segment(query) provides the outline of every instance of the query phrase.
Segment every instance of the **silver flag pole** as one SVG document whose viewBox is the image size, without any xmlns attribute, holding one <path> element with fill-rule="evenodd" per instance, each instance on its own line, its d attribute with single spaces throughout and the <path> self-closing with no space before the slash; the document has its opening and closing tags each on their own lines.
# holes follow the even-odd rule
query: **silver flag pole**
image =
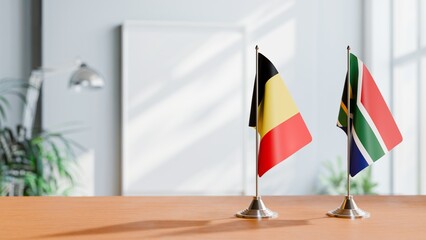
<svg viewBox="0 0 426 240">
<path fill-rule="evenodd" d="M 259 180 L 258 169 L 259 158 L 258 160 L 259 152 L 259 144 L 258 123 L 258 119 L 259 111 L 258 113 L 259 99 L 259 63 L 258 58 L 259 52 L 259 48 L 256 44 L 255 51 L 256 49 L 256 74 L 255 87 L 256 121 L 255 131 L 256 137 L 255 139 L 256 143 L 256 182 L 255 186 L 256 188 L 255 195 L 251 203 L 248 208 L 244 210 L 237 213 L 236 216 L 240 218 L 254 218 L 258 219 L 267 218 L 274 218 L 278 216 L 278 214 L 268 209 L 263 202 L 259 194 L 259 189 L 258 184 Z"/>
<path fill-rule="evenodd" d="M 327 212 L 327 215 L 331 217 L 348 218 L 354 219 L 357 218 L 367 218 L 371 215 L 369 213 L 364 211 L 357 206 L 353 197 L 350 193 L 350 182 L 351 144 L 352 135 L 351 112 L 351 98 L 352 92 L 351 86 L 350 49 L 350 45 L 347 48 L 347 86 L 346 84 L 347 92 L 347 152 L 347 194 L 345 197 L 343 202 L 340 207 L 334 210 Z"/>
</svg>

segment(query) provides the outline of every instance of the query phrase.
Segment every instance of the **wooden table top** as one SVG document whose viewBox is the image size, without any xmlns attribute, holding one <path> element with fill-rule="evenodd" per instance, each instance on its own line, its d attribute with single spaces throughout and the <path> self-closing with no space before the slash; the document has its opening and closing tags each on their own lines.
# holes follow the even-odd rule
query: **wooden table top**
<svg viewBox="0 0 426 240">
<path fill-rule="evenodd" d="M 358 206 L 371 213 L 371 218 L 352 220 L 326 217 L 325 213 L 339 206 L 343 200 L 343 196 L 278 196 L 262 198 L 269 209 L 279 212 L 278 218 L 267 220 L 252 220 L 235 218 L 233 214 L 249 206 L 252 198 L 235 196 L 227 197 L 186 197 L 13 197 L 0 197 L 0 239 L 154 239 L 158 238 L 165 239 L 354 239 L 426 239 L 426 196 L 354 196 Z"/>
</svg>

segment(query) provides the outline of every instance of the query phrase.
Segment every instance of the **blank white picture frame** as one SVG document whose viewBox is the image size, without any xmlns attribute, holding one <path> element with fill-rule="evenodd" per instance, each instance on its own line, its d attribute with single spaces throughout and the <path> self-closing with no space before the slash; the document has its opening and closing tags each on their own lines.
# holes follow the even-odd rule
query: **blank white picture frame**
<svg viewBox="0 0 426 240">
<path fill-rule="evenodd" d="M 248 121 L 244 108 L 246 71 L 245 52 L 247 39 L 243 27 L 203 23 L 199 24 L 181 22 L 150 22 L 126 21 L 122 27 L 122 112 L 121 134 L 122 146 L 122 195 L 243 195 L 245 184 L 245 171 L 244 155 L 245 151 L 244 134 Z"/>
</svg>

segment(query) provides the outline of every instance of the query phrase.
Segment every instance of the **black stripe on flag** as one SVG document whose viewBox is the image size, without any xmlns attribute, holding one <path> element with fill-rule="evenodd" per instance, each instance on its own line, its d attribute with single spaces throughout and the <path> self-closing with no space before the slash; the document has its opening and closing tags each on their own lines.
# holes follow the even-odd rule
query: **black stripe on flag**
<svg viewBox="0 0 426 240">
<path fill-rule="evenodd" d="M 271 62 L 270 60 L 260 53 L 258 55 L 258 65 L 259 79 L 259 83 L 258 104 L 260 105 L 264 97 L 265 86 L 267 81 L 278 73 L 277 69 L 275 67 Z M 251 107 L 249 123 L 249 126 L 254 127 L 256 126 L 256 95 L 255 97 L 256 89 L 256 78 L 255 78 L 253 90 L 252 100 Z"/>
</svg>

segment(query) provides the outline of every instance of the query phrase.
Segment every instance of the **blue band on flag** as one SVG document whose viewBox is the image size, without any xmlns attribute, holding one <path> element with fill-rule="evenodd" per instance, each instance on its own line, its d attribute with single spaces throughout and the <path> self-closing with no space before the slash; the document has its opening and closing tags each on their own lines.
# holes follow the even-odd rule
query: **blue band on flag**
<svg viewBox="0 0 426 240">
<path fill-rule="evenodd" d="M 355 142 L 353 138 L 351 140 L 351 146 L 350 169 L 350 175 L 353 177 L 359 172 L 365 168 L 369 165 L 361 153 Z"/>
</svg>

